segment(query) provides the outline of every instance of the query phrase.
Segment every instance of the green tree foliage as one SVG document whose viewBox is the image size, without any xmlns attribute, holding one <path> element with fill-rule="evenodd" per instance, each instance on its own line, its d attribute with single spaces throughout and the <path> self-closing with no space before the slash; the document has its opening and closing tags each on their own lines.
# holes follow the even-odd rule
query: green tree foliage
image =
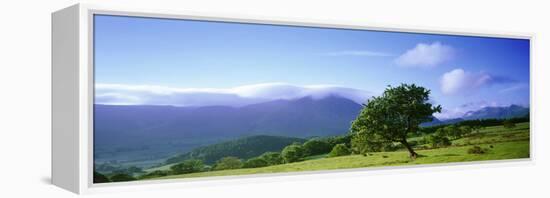
<svg viewBox="0 0 550 198">
<path fill-rule="evenodd" d="M 341 156 L 350 155 L 351 153 L 350 149 L 344 144 L 337 144 L 337 145 L 333 147 L 333 148 L 329 154 L 328 157 L 334 157 Z"/>
<path fill-rule="evenodd" d="M 289 137 L 260 135 L 256 136 L 252 136 L 205 146 L 194 149 L 190 152 L 173 157 L 167 160 L 164 164 L 171 164 L 180 162 L 187 159 L 201 159 L 206 164 L 213 164 L 220 159 L 227 156 L 234 156 L 241 159 L 249 159 L 253 157 L 256 157 L 266 152 L 279 152 L 285 147 L 295 142 L 299 142 L 302 143 L 306 141 L 305 139 Z"/>
<path fill-rule="evenodd" d="M 303 147 L 299 144 L 293 144 L 284 148 L 281 153 L 282 158 L 285 163 L 290 163 L 300 161 L 303 159 L 304 155 L 304 151 Z"/>
<path fill-rule="evenodd" d="M 455 124 L 455 125 L 462 126 L 471 126 L 474 132 L 479 132 L 479 130 L 485 127 L 496 126 L 502 126 L 504 121 L 508 120 L 513 123 L 516 123 L 529 122 L 530 118 L 529 119 L 529 114 L 526 115 L 521 117 L 517 117 L 504 119 L 487 119 L 471 120 L 467 120 L 456 123 Z M 435 132 L 438 128 L 442 128 L 450 125 L 448 124 L 446 125 L 439 125 L 435 126 L 423 127 L 421 129 L 422 133 L 426 134 L 430 134 L 435 133 Z"/>
<path fill-rule="evenodd" d="M 360 131 L 355 133 L 354 133 L 351 140 L 351 149 L 352 153 L 359 154 L 363 154 L 365 155 L 371 152 L 378 152 L 386 150 L 383 148 L 387 147 L 393 143 L 387 141 L 384 139 L 379 135 L 375 133 L 368 133 L 365 131 Z"/>
<path fill-rule="evenodd" d="M 243 164 L 243 168 L 251 168 L 264 167 L 269 165 L 267 161 L 262 158 L 258 157 L 256 158 L 252 158 L 248 160 Z"/>
<path fill-rule="evenodd" d="M 444 129 L 446 128 L 440 128 L 433 134 L 426 136 L 426 142 L 432 146 L 434 148 L 444 147 L 449 146 L 452 144 L 448 136 L 447 130 Z"/>
<path fill-rule="evenodd" d="M 114 175 L 110 176 L 110 180 L 113 182 L 117 182 L 130 181 L 136 180 L 137 179 L 132 176 L 128 174 L 124 173 L 115 173 Z"/>
<path fill-rule="evenodd" d="M 460 130 L 461 130 L 462 137 L 467 136 L 473 133 L 474 129 L 474 127 L 470 126 L 460 126 Z"/>
<path fill-rule="evenodd" d="M 458 139 L 462 137 L 462 133 L 460 129 L 457 125 L 450 125 L 444 128 L 445 134 L 447 136 L 450 138 L 454 139 Z"/>
<path fill-rule="evenodd" d="M 105 183 L 110 182 L 109 178 L 108 178 L 104 175 L 98 172 L 94 171 L 93 174 L 93 182 L 96 183 Z"/>
<path fill-rule="evenodd" d="M 503 127 L 508 128 L 506 129 L 511 129 L 516 127 L 515 123 L 513 121 L 509 120 L 506 120 L 502 122 Z"/>
<path fill-rule="evenodd" d="M 422 129 L 424 134 L 427 135 L 438 133 L 440 134 L 438 135 L 444 135 L 448 137 L 446 138 L 453 139 L 458 139 L 469 135 L 475 131 L 478 131 L 482 128 L 478 125 L 462 125 L 461 123 L 457 123 L 457 124 L 446 125 L 442 125 L 434 127 L 428 127 L 424 129 Z"/>
<path fill-rule="evenodd" d="M 224 157 L 217 161 L 217 162 L 214 167 L 214 170 L 218 170 L 235 169 L 241 168 L 243 167 L 243 163 L 242 160 L 236 157 L 230 156 L 226 157 Z"/>
<path fill-rule="evenodd" d="M 351 135 L 347 134 L 348 135 L 335 136 L 327 137 L 320 139 L 318 139 L 329 144 L 329 148 L 332 149 L 335 145 L 340 144 L 345 144 L 348 146 L 352 145 L 351 144 Z"/>
<path fill-rule="evenodd" d="M 186 174 L 191 173 L 198 172 L 202 171 L 204 167 L 204 163 L 200 160 L 192 159 L 190 160 L 186 160 L 182 162 L 172 166 L 170 168 L 174 175 L 175 174 Z"/>
<path fill-rule="evenodd" d="M 375 137 L 388 142 L 400 142 L 409 152 L 412 159 L 416 158 L 418 154 L 412 148 L 407 141 L 408 134 L 415 134 L 419 129 L 419 125 L 425 122 L 429 122 L 433 120 L 432 113 L 441 112 L 441 106 L 434 106 L 428 102 L 430 91 L 422 87 L 411 84 L 403 84 L 397 87 L 388 87 L 381 96 L 374 97 L 367 102 L 358 117 L 353 123 L 350 131 L 352 134 L 363 133 L 368 137 Z"/>
<path fill-rule="evenodd" d="M 468 120 L 462 121 L 454 124 L 454 125 L 463 126 L 468 126 L 472 128 L 472 132 L 478 132 L 483 128 L 493 126 L 499 126 L 503 125 L 503 122 L 508 120 L 509 121 L 513 123 L 516 123 L 529 122 L 530 118 L 529 119 L 529 114 L 526 115 L 521 117 L 517 117 L 504 119 L 488 119 Z M 451 124 L 445 124 L 447 125 L 442 125 L 423 127 L 421 128 L 421 132 L 424 134 L 434 134 L 437 129 L 446 127 L 450 125 Z"/>
<path fill-rule="evenodd" d="M 441 133 L 438 135 L 442 135 L 446 136 L 451 139 L 458 139 L 468 135 L 472 133 L 473 129 L 473 127 L 464 125 L 465 126 L 455 125 L 449 125 L 443 128 L 440 128 L 436 130 L 436 133 Z"/>
<path fill-rule="evenodd" d="M 260 158 L 266 161 L 270 166 L 273 165 L 283 164 L 284 162 L 282 157 L 280 153 L 278 152 L 267 152 L 263 154 L 258 158 Z"/>
<path fill-rule="evenodd" d="M 472 125 L 474 126 L 470 126 L 472 130 L 471 134 L 472 133 L 475 133 L 473 132 L 478 133 L 480 132 L 480 131 L 483 127 L 479 125 Z"/>
<path fill-rule="evenodd" d="M 327 142 L 319 140 L 313 139 L 311 140 L 309 140 L 303 144 L 304 154 L 306 156 L 311 156 L 315 155 L 324 154 L 330 152 L 332 148 Z"/>
</svg>

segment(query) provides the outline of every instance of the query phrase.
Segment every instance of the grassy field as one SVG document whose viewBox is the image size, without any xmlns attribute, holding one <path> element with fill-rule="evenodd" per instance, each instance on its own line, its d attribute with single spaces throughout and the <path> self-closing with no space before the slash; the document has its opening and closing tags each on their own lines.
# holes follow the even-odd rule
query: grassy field
<svg viewBox="0 0 550 198">
<path fill-rule="evenodd" d="M 529 130 L 529 123 L 521 123 L 512 129 L 506 129 L 502 126 L 488 127 L 467 137 L 459 139 L 453 141 L 453 146 L 443 148 L 419 150 L 417 151 L 421 156 L 415 160 L 411 160 L 407 151 L 383 152 L 378 152 L 368 156 L 358 155 L 354 155 L 331 158 L 326 158 L 325 155 L 312 156 L 300 162 L 258 168 L 236 169 L 230 170 L 214 171 L 177 175 L 173 175 L 152 179 L 159 179 L 182 178 L 252 174 L 265 173 L 272 173 L 304 171 L 343 169 L 370 167 L 392 166 L 424 164 L 431 164 L 455 162 L 461 162 L 526 158 L 530 157 Z M 471 148 L 475 145 L 480 146 L 487 151 L 483 154 L 469 154 L 467 150 Z M 163 166 L 154 170 L 166 169 L 170 166 Z"/>
</svg>

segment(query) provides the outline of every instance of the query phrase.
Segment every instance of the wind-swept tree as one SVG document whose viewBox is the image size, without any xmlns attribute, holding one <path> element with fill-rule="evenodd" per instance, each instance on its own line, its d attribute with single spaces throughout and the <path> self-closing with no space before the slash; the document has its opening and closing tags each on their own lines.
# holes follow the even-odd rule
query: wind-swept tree
<svg viewBox="0 0 550 198">
<path fill-rule="evenodd" d="M 429 101 L 430 90 L 414 84 L 402 84 L 397 87 L 388 87 L 381 96 L 374 97 L 365 104 L 360 114 L 352 124 L 351 129 L 352 135 L 360 133 L 367 137 L 376 137 L 382 141 L 399 142 L 408 150 L 412 159 L 415 159 L 418 155 L 407 141 L 407 135 L 417 133 L 420 124 L 426 122 L 433 121 L 432 113 L 441 112 L 441 105 L 433 106 Z"/>
</svg>

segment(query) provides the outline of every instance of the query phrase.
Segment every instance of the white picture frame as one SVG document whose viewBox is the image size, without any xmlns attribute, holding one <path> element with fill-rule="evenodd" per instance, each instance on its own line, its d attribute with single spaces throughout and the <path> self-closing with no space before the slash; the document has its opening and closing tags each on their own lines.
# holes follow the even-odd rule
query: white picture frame
<svg viewBox="0 0 550 198">
<path fill-rule="evenodd" d="M 430 171 L 436 169 L 459 169 L 477 167 L 522 166 L 534 163 L 534 126 L 531 121 L 530 144 L 530 158 L 523 159 L 475 162 L 467 162 L 426 165 L 338 170 L 249 175 L 241 176 L 227 176 L 212 178 L 202 178 L 146 181 L 102 184 L 93 184 L 92 180 L 93 176 L 93 103 L 93 14 L 101 14 L 180 19 L 195 19 L 215 21 L 253 23 L 352 29 L 423 33 L 469 36 L 484 36 L 488 37 L 529 39 L 531 44 L 531 57 L 534 35 L 525 33 L 500 33 L 477 31 L 437 29 L 419 29 L 412 27 L 372 26 L 367 23 L 355 23 L 335 21 L 321 21 L 309 19 L 293 19 L 239 15 L 211 14 L 189 12 L 137 9 L 104 7 L 96 5 L 79 4 L 60 10 L 52 14 L 52 184 L 78 194 L 139 189 L 158 189 L 261 182 L 283 181 L 291 179 L 304 179 L 327 178 L 338 176 L 345 176 L 396 173 L 412 171 Z M 531 118 L 535 109 L 531 109 L 530 114 Z"/>
</svg>

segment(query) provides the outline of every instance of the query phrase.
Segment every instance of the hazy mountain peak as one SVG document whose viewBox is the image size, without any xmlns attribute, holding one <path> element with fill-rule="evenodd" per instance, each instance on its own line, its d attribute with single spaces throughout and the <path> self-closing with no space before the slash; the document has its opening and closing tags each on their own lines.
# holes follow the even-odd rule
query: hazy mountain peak
<svg viewBox="0 0 550 198">
<path fill-rule="evenodd" d="M 478 110 L 466 112 L 462 118 L 467 120 L 476 119 L 499 118 L 509 118 L 525 116 L 525 115 L 529 114 L 529 108 L 518 105 L 513 104 L 509 106 L 497 106 L 485 107 Z"/>
</svg>

